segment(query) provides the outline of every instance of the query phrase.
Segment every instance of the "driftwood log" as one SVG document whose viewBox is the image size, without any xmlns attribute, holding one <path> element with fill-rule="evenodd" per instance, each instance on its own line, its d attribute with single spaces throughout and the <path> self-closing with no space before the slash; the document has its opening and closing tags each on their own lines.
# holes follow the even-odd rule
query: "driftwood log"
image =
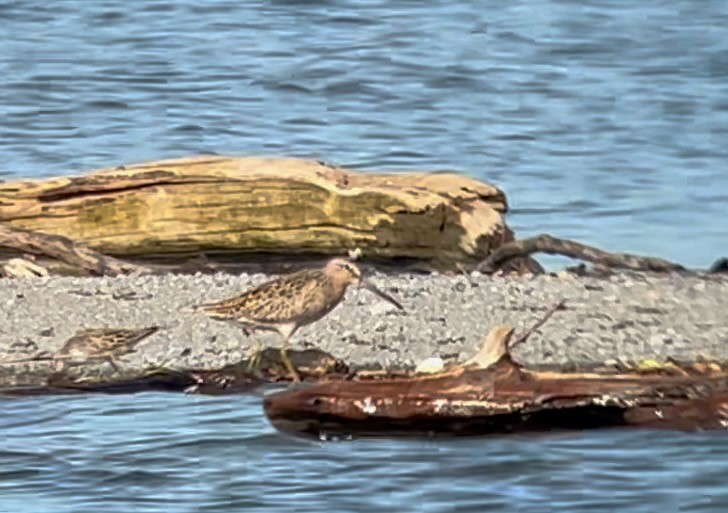
<svg viewBox="0 0 728 513">
<path fill-rule="evenodd" d="M 0 263 L 0 276 L 4 277 L 19 278 L 41 277 L 49 275 L 47 269 L 35 263 L 32 259 L 24 258 L 13 258 L 5 262 Z"/>
<path fill-rule="evenodd" d="M 84 244 L 79 244 L 61 235 L 50 235 L 18 229 L 14 229 L 0 223 L 0 247 L 25 253 L 53 258 L 94 275 L 116 275 L 146 271 L 144 267 L 119 260 L 102 254 L 90 249 Z M 14 265 L 5 270 L 6 274 L 13 275 L 13 270 L 19 269 L 19 262 L 16 260 Z M 33 271 L 29 263 L 24 266 L 27 271 Z M 35 269 L 36 274 L 41 273 L 40 269 Z"/>
<path fill-rule="evenodd" d="M 277 429 L 295 434 L 316 437 L 430 436 L 477 436 L 515 433 L 623 427 L 643 427 L 687 430 L 702 429 L 725 429 L 728 425 L 728 374 L 723 370 L 707 372 L 698 367 L 688 369 L 682 375 L 536 372 L 523 369 L 507 356 L 489 368 L 464 369 L 439 375 L 403 378 L 325 382 L 267 395 L 264 401 L 265 414 Z"/>
<path fill-rule="evenodd" d="M 251 260 L 326 258 L 360 247 L 364 260 L 423 262 L 424 269 L 471 269 L 512 233 L 502 218 L 508 207 L 503 192 L 494 186 L 459 175 L 440 173 L 359 173 L 313 161 L 288 158 L 240 158 L 207 156 L 124 166 L 100 170 L 88 175 L 0 182 L 0 223 L 9 228 L 60 236 L 98 252 L 119 258 L 185 260 L 200 254 Z"/>
<path fill-rule="evenodd" d="M 266 414 L 274 426 L 280 430 L 315 437 L 457 435 L 489 435 L 522 432 L 590 429 L 604 427 L 633 426 L 687 429 L 716 429 L 728 426 L 728 373 L 715 364 L 701 364 L 682 367 L 672 364 L 650 368 L 651 374 L 630 370 L 616 374 L 590 372 L 568 373 L 525 370 L 511 358 L 510 349 L 524 342 L 556 312 L 566 306 L 563 300 L 546 311 L 545 315 L 515 340 L 511 341 L 514 329 L 509 326 L 497 326 L 484 338 L 483 347 L 472 359 L 439 374 L 391 378 L 375 381 L 359 380 L 324 383 L 304 388 L 290 390 L 267 396 L 264 405 Z"/>
</svg>

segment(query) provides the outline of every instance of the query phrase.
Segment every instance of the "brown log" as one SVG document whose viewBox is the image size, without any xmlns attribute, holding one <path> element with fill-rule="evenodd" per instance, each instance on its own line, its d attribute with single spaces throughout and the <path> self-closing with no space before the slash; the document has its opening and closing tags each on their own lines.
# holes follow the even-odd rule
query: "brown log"
<svg viewBox="0 0 728 513">
<path fill-rule="evenodd" d="M 82 244 L 78 244 L 63 236 L 45 234 L 12 228 L 0 223 L 0 246 L 9 249 L 25 253 L 53 258 L 95 275 L 118 275 L 133 272 L 141 272 L 146 270 L 144 267 L 125 262 L 102 254 L 92 250 Z"/>
<path fill-rule="evenodd" d="M 377 380 L 361 380 L 321 383 L 268 395 L 264 402 L 265 414 L 278 430 L 309 436 L 389 436 L 486 435 L 525 432 L 640 426 L 680 429 L 724 429 L 728 407 L 728 374 L 722 370 L 708 375 L 691 373 L 686 376 L 630 373 L 621 374 L 536 372 L 524 370 L 506 356 L 492 367 L 431 376 Z"/>
<path fill-rule="evenodd" d="M 565 256 L 590 262 L 608 268 L 616 268 L 666 273 L 671 272 L 683 273 L 688 272 L 682 265 L 658 258 L 641 256 L 625 253 L 612 253 L 571 240 L 557 238 L 547 234 L 542 234 L 534 237 L 505 243 L 493 251 L 478 267 L 481 272 L 491 274 L 499 270 L 512 259 L 526 257 L 536 253 L 544 253 Z"/>
</svg>

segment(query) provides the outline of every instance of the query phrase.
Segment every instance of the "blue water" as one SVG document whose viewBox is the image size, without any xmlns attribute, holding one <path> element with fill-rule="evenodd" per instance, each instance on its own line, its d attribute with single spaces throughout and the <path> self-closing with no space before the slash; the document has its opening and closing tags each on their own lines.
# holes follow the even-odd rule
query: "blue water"
<svg viewBox="0 0 728 513">
<path fill-rule="evenodd" d="M 546 232 L 617 250 L 657 255 L 702 268 L 726 252 L 728 175 L 728 2 L 555 0 L 443 2 L 357 0 L 160 2 L 4 0 L 0 4 L 0 172 L 5 178 L 80 173 L 93 168 L 201 153 L 289 155 L 316 158 L 359 169 L 445 169 L 466 173 L 503 187 L 512 208 L 508 221 L 520 237 Z M 262 417 L 258 398 L 217 399 L 146 395 L 134 397 L 0 400 L 0 511 L 257 511 L 361 511 L 394 506 L 403 511 L 643 511 L 724 511 L 725 438 L 717 435 L 633 434 L 587 434 L 573 438 L 501 441 L 308 443 L 275 434 Z"/>
<path fill-rule="evenodd" d="M 279 511 L 316 512 L 383 511 L 432 512 L 533 511 L 655 512 L 724 511 L 728 504 L 728 434 L 694 434 L 608 431 L 588 434 L 491 440 L 421 441 L 374 440 L 331 443 L 308 441 L 277 434 L 260 415 L 258 401 L 249 397 L 204 398 L 150 393 L 130 398 L 94 397 L 4 401 L 0 427 L 6 435 L 0 442 L 0 512 L 111 512 Z"/>
</svg>

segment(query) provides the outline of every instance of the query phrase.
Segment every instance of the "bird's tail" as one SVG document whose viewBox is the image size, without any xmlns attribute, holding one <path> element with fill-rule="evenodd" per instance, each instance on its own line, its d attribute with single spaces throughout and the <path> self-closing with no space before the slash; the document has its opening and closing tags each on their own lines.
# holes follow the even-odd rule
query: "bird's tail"
<svg viewBox="0 0 728 513">
<path fill-rule="evenodd" d="M 180 312 L 186 313 L 203 312 L 213 318 L 227 318 L 230 312 L 230 308 L 228 305 L 218 302 L 208 303 L 199 304 L 183 308 Z"/>
</svg>

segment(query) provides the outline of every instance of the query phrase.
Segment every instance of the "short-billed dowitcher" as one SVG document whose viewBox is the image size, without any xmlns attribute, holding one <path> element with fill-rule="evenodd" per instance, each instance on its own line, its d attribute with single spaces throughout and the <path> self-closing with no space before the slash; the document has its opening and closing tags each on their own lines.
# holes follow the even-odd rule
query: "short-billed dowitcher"
<svg viewBox="0 0 728 513">
<path fill-rule="evenodd" d="M 115 360 L 124 355 L 134 352 L 138 343 L 159 330 L 158 325 L 145 328 L 137 329 L 114 329 L 110 328 L 88 329 L 79 331 L 69 338 L 59 350 L 51 356 L 40 356 L 3 363 L 14 363 L 26 361 L 52 360 L 55 372 L 63 369 L 65 363 L 76 364 L 83 364 L 95 361 L 107 361 L 115 370 L 119 370 Z"/>
<path fill-rule="evenodd" d="M 393 298 L 362 278 L 361 270 L 352 262 L 343 258 L 333 258 L 323 268 L 302 270 L 266 282 L 238 296 L 218 302 L 198 305 L 195 310 L 204 312 L 214 319 L 232 322 L 242 328 L 246 336 L 256 330 L 274 331 L 279 333 L 283 340 L 281 351 L 281 359 L 295 381 L 301 381 L 287 354 L 290 338 L 301 327 L 318 321 L 330 312 L 342 301 L 349 286 L 353 285 L 362 287 L 373 292 L 403 311 L 403 306 Z M 257 342 L 255 351 L 250 363 L 252 367 L 262 346 Z"/>
</svg>

